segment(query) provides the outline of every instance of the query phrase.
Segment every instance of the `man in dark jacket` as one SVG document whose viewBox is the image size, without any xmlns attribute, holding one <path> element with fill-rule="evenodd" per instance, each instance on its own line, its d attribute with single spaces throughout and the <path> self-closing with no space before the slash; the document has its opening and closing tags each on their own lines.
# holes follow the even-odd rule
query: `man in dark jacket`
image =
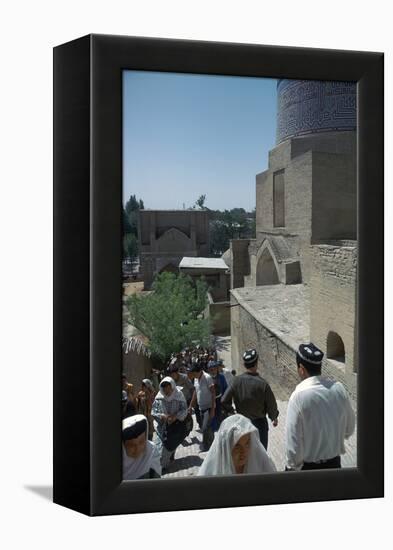
<svg viewBox="0 0 393 550">
<path fill-rule="evenodd" d="M 224 406 L 230 406 L 233 398 L 237 414 L 238 413 L 250 419 L 254 426 L 258 428 L 260 441 L 267 450 L 268 442 L 268 422 L 266 416 L 267 414 L 272 422 L 275 428 L 278 424 L 278 411 L 276 399 L 268 383 L 257 373 L 258 363 L 258 355 L 255 349 L 251 349 L 244 352 L 243 357 L 244 366 L 247 371 L 242 374 L 235 377 L 223 396 L 221 401 Z"/>
</svg>

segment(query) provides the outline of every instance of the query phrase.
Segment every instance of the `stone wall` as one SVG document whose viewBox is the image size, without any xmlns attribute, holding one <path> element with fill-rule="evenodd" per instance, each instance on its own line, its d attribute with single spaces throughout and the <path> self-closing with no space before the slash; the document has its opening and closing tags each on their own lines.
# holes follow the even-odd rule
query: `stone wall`
<svg viewBox="0 0 393 550">
<path fill-rule="evenodd" d="M 272 310 L 266 317 L 270 323 L 268 328 L 255 308 L 256 302 L 244 295 L 239 299 L 240 291 L 231 291 L 231 339 L 232 365 L 238 372 L 242 372 L 242 354 L 246 349 L 253 348 L 257 349 L 260 359 L 259 370 L 264 377 L 281 388 L 285 397 L 289 396 L 299 382 L 296 365 L 296 353 L 298 345 L 302 342 L 312 341 L 327 354 L 327 336 L 330 331 L 336 332 L 343 338 L 346 354 L 346 365 L 337 360 L 325 358 L 322 367 L 323 375 L 342 382 L 353 398 L 356 398 L 356 374 L 352 373 L 356 362 L 355 352 L 356 344 L 354 327 L 355 311 L 355 294 L 354 279 L 356 275 L 356 248 L 335 246 L 321 247 L 312 247 L 314 263 L 311 284 L 303 287 L 310 290 L 310 302 L 304 299 L 304 309 L 292 299 L 288 305 L 288 296 L 284 297 L 284 288 L 288 291 L 290 287 L 282 287 L 284 310 L 273 320 L 274 304 L 266 302 L 267 311 Z M 289 325 L 294 322 L 303 329 L 299 331 L 291 330 Z M 279 318 L 282 314 L 290 322 L 286 328 Z M 341 280 L 340 288 L 331 279 L 332 277 Z M 326 248 L 333 248 L 337 250 L 335 259 L 333 250 L 327 252 Z M 311 331 L 309 329 L 311 317 Z"/>
<path fill-rule="evenodd" d="M 307 152 L 290 160 L 291 141 L 278 147 L 277 155 L 271 155 L 272 166 L 269 166 L 269 170 L 256 176 L 256 192 L 257 196 L 256 217 L 257 223 L 256 227 L 258 243 L 269 235 L 280 235 L 289 239 L 293 242 L 293 236 L 296 235 L 296 241 L 298 249 L 296 255 L 301 258 L 301 281 L 308 282 L 310 275 L 310 267 L 309 244 L 311 239 L 312 217 L 312 151 Z M 273 227 L 273 177 L 275 172 L 284 169 L 285 201 L 285 228 L 277 228 Z M 256 280 L 255 274 L 252 269 L 252 278 Z"/>
<path fill-rule="evenodd" d="M 212 325 L 212 334 L 217 335 L 226 336 L 230 334 L 230 324 L 231 310 L 229 301 L 215 302 L 212 296 L 209 292 L 208 295 L 208 304 L 204 314 L 210 318 Z"/>
<path fill-rule="evenodd" d="M 239 303 L 231 293 L 231 338 L 232 366 L 239 374 L 244 371 L 242 359 L 242 354 L 246 349 L 255 348 L 258 352 L 260 358 L 258 369 L 261 375 L 268 381 L 279 385 L 285 397 L 290 395 L 299 381 L 298 379 L 295 358 L 295 350 L 280 339 L 260 323 L 244 308 Z"/>
<path fill-rule="evenodd" d="M 269 152 L 269 169 L 256 175 L 256 237 L 258 246 L 262 245 L 264 239 L 273 236 L 281 236 L 296 245 L 297 249 L 292 256 L 292 260 L 300 259 L 302 282 L 308 283 L 311 275 L 312 263 L 309 244 L 323 242 L 327 239 L 356 239 L 356 133 L 352 131 L 345 131 L 311 135 L 290 139 L 282 143 Z M 274 227 L 273 180 L 276 173 L 283 173 L 284 187 L 284 208 L 285 227 Z M 251 269 L 248 284 L 255 284 L 256 254 L 251 259 Z M 286 281 L 282 269 L 281 283 Z"/>
<path fill-rule="evenodd" d="M 357 212 L 356 203 L 356 156 L 341 154 L 313 151 L 312 156 L 312 169 L 313 173 L 312 184 L 312 243 L 323 242 L 327 239 L 356 239 Z"/>
<path fill-rule="evenodd" d="M 312 246 L 312 273 L 310 285 L 310 301 L 311 305 L 310 318 L 310 328 L 311 340 L 324 351 L 326 359 L 324 363 L 324 370 L 330 375 L 344 382 L 351 394 L 356 395 L 356 374 L 357 369 L 356 348 L 356 292 L 357 270 L 357 251 L 356 242 L 352 241 L 351 246 L 343 246 L 338 243 Z M 345 350 L 345 361 L 333 359 L 329 359 L 328 338 L 330 332 L 331 336 L 338 335 L 342 340 Z"/>
<path fill-rule="evenodd" d="M 250 243 L 254 241 L 249 239 L 238 239 L 230 241 L 230 257 L 231 261 L 230 270 L 230 288 L 239 288 L 244 286 L 244 277 L 250 274 L 250 259 L 248 249 Z"/>
<path fill-rule="evenodd" d="M 306 136 L 298 137 L 290 141 L 291 149 L 291 158 L 294 158 L 310 150 L 321 152 L 350 155 L 356 161 L 357 147 L 356 132 L 352 131 L 342 131 L 340 132 L 335 132 L 319 134 L 313 134 Z"/>
</svg>

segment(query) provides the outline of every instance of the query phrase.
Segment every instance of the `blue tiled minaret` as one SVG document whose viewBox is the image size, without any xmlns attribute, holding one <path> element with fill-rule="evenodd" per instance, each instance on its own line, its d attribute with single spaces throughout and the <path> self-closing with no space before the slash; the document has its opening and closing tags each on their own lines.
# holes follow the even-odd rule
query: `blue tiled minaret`
<svg viewBox="0 0 393 550">
<path fill-rule="evenodd" d="M 290 138 L 316 133 L 349 130 L 356 130 L 356 82 L 340 82 L 280 79 L 277 85 L 277 122 L 276 141 L 277 145 Z"/>
</svg>

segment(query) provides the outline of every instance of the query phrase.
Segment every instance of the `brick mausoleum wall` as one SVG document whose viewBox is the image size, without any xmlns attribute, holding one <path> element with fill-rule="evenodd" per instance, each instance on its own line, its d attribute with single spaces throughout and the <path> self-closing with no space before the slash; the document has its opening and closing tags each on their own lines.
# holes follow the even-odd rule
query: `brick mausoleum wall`
<svg viewBox="0 0 393 550">
<path fill-rule="evenodd" d="M 244 277 L 250 274 L 250 261 L 248 251 L 248 245 L 254 240 L 246 239 L 234 239 L 230 241 L 231 258 L 230 273 L 230 288 L 239 288 L 244 286 Z"/>
<path fill-rule="evenodd" d="M 229 302 L 218 302 L 209 304 L 209 315 L 212 321 L 212 333 L 216 335 L 226 336 L 230 334 L 230 311 Z"/>
<path fill-rule="evenodd" d="M 210 292 L 208 294 L 208 303 L 204 311 L 204 316 L 210 319 L 211 323 L 211 330 L 212 334 L 216 335 L 227 336 L 230 334 L 230 322 L 231 310 L 229 301 L 214 302 L 213 298 Z"/>
<path fill-rule="evenodd" d="M 287 398 L 290 395 L 299 381 L 297 374 L 295 358 L 295 350 L 290 347 L 255 319 L 248 311 L 238 304 L 237 300 L 231 295 L 231 319 L 231 333 L 232 367 L 240 374 L 243 370 L 242 354 L 246 349 L 255 348 L 258 352 L 260 358 L 259 367 L 259 372 L 268 382 L 278 384 Z"/>
<path fill-rule="evenodd" d="M 311 247 L 312 253 L 312 274 L 310 284 L 310 302 L 311 306 L 310 317 L 310 330 L 311 340 L 324 351 L 326 357 L 328 335 L 331 330 L 340 336 L 344 344 L 345 350 L 345 365 L 328 359 L 323 364 L 324 371 L 329 375 L 344 382 L 351 395 L 356 395 L 356 373 L 357 368 L 356 345 L 356 289 L 357 267 L 357 252 L 356 241 L 351 241 L 352 246 L 343 246 L 339 243 L 333 244 L 315 245 Z"/>
</svg>

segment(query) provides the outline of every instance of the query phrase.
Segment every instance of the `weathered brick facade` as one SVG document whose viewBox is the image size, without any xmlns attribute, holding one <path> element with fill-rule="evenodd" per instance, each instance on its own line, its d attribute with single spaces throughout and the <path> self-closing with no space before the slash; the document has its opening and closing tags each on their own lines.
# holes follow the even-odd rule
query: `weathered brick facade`
<svg viewBox="0 0 393 550">
<path fill-rule="evenodd" d="M 282 103 L 291 115 L 285 116 L 279 111 L 280 130 L 278 144 L 269 153 L 268 169 L 256 176 L 256 238 L 249 241 L 231 241 L 231 282 L 233 307 L 231 311 L 232 359 L 234 367 L 241 365 L 241 354 L 246 348 L 255 347 L 260 353 L 263 373 L 273 377 L 288 390 L 298 382 L 295 364 L 295 354 L 298 344 L 311 340 L 325 352 L 323 370 L 326 375 L 342 381 L 353 396 L 356 396 L 356 374 L 357 368 L 356 345 L 357 198 L 356 179 L 356 89 L 349 83 L 310 83 L 287 81 L 291 90 L 309 90 L 314 96 L 297 96 L 296 110 L 290 102 Z M 348 93 L 351 101 L 341 113 L 342 92 Z M 330 112 L 333 92 L 338 94 L 336 107 Z M 311 102 L 313 106 L 310 112 L 304 107 Z M 328 122 L 325 116 L 327 108 L 331 116 Z M 255 293 L 247 293 L 245 289 L 256 289 Z M 315 127 L 308 127 L 312 118 Z M 289 285 L 294 287 L 293 292 L 287 290 Z M 348 124 L 339 125 L 344 119 Z M 290 126 L 284 128 L 283 121 Z M 297 330 L 299 322 L 302 330 Z"/>
<path fill-rule="evenodd" d="M 311 294 L 310 305 L 310 318 L 311 340 L 324 351 L 327 356 L 323 367 L 334 376 L 344 381 L 351 393 L 356 395 L 356 377 L 357 367 L 356 344 L 356 292 L 357 270 L 357 248 L 355 242 L 344 242 L 332 244 L 312 246 L 312 262 L 313 266 L 310 287 Z M 342 340 L 345 356 L 335 357 L 334 342 Z"/>
<path fill-rule="evenodd" d="M 268 381 L 273 381 L 280 386 L 284 394 L 288 397 L 292 393 L 298 381 L 294 349 L 261 323 L 241 299 L 232 292 L 231 297 L 231 340 L 232 366 L 239 374 L 244 371 L 242 356 L 245 349 L 255 348 L 258 352 L 260 359 L 258 369 L 261 375 Z"/>
</svg>

